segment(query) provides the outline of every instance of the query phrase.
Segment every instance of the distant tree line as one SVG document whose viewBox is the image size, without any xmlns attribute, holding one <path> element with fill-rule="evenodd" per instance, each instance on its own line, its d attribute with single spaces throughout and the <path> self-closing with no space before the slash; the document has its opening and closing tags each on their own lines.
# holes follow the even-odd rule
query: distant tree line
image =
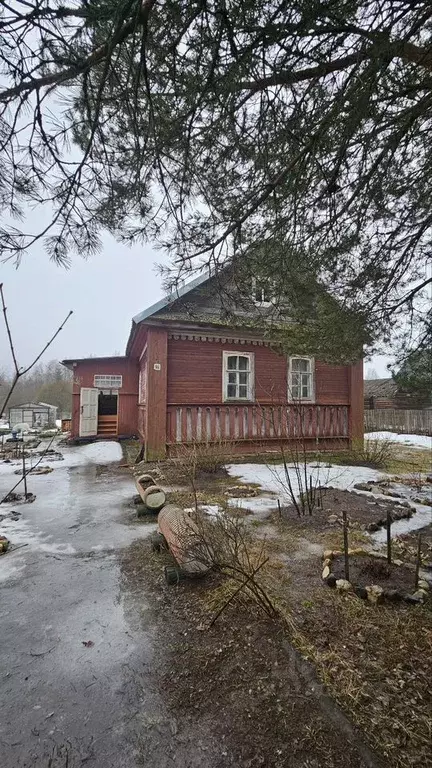
<svg viewBox="0 0 432 768">
<path fill-rule="evenodd" d="M 58 417 L 70 415 L 72 407 L 72 373 L 56 360 L 52 360 L 46 363 L 39 363 L 17 383 L 7 408 L 26 402 L 44 402 L 58 407 Z M 10 387 L 13 376 L 11 371 L 0 369 L 0 402 Z M 7 418 L 7 412 L 3 415 Z"/>
</svg>

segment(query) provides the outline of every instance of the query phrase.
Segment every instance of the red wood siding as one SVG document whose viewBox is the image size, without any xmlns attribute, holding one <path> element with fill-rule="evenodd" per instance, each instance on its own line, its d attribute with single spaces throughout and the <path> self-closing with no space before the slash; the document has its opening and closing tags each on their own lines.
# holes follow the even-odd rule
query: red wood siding
<svg viewBox="0 0 432 768">
<path fill-rule="evenodd" d="M 146 438 L 146 459 L 150 461 L 165 457 L 166 452 L 167 388 L 167 331 L 163 328 L 152 327 L 148 329 L 147 340 L 147 394 L 145 428 Z"/>
<path fill-rule="evenodd" d="M 316 361 L 315 364 L 316 390 L 316 402 L 324 404 L 338 403 L 343 404 L 349 404 L 349 378 L 350 366 L 331 365 Z"/>
<path fill-rule="evenodd" d="M 253 353 L 255 362 L 255 389 L 256 401 L 264 404 L 286 402 L 287 398 L 287 358 L 271 348 L 249 344 L 223 344 L 219 342 L 200 342 L 177 339 L 168 339 L 168 404 L 216 404 L 222 402 L 222 351 L 245 352 Z M 327 365 L 317 361 L 315 365 L 316 389 L 316 402 L 324 404 L 349 404 L 349 366 L 339 366 Z"/>
<path fill-rule="evenodd" d="M 94 387 L 94 375 L 108 374 L 123 375 L 122 386 L 118 391 L 118 436 L 133 435 L 137 433 L 138 403 L 138 363 L 136 359 L 119 358 L 118 360 L 101 360 L 89 358 L 88 360 L 78 362 L 73 370 L 73 389 L 72 428 L 71 433 L 73 437 L 79 437 L 80 397 L 80 387 Z"/>
</svg>

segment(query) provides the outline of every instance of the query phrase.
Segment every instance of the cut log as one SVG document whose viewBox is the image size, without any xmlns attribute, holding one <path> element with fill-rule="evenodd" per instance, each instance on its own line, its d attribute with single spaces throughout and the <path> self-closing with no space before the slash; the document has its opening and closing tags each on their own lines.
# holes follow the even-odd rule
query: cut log
<svg viewBox="0 0 432 768">
<path fill-rule="evenodd" d="M 209 568 L 200 556 L 200 552 L 203 548 L 203 544 L 199 529 L 191 517 L 182 509 L 175 505 L 166 505 L 160 512 L 158 518 L 158 529 L 163 536 L 171 553 L 182 572 L 189 576 L 202 576 L 208 572 Z"/>
<path fill-rule="evenodd" d="M 147 489 L 152 486 L 155 486 L 155 481 L 153 477 L 149 474 L 144 474 L 135 479 L 137 489 L 141 497 L 142 501 L 144 501 L 144 494 Z"/>
<path fill-rule="evenodd" d="M 166 496 L 164 491 L 158 486 L 152 485 L 144 491 L 142 496 L 143 502 L 147 508 L 151 511 L 156 513 L 161 510 L 164 505 L 166 501 Z"/>
</svg>

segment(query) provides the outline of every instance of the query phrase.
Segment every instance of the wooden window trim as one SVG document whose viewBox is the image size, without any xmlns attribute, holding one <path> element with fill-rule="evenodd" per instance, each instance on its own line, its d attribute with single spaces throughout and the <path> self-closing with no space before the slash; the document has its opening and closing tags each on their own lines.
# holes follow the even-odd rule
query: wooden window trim
<svg viewBox="0 0 432 768">
<path fill-rule="evenodd" d="M 254 402 L 255 398 L 255 356 L 253 352 L 245 352 L 241 350 L 236 350 L 230 351 L 224 350 L 222 354 L 222 402 L 231 403 L 241 403 Z M 235 398 L 227 396 L 228 377 L 227 362 L 229 356 L 244 357 L 249 358 L 249 372 L 248 395 L 246 398 L 235 397 Z"/>
<path fill-rule="evenodd" d="M 298 402 L 308 404 L 314 404 L 316 400 L 315 362 L 315 358 L 307 355 L 293 355 L 288 358 L 287 396 L 288 402 L 293 403 Z M 292 398 L 292 362 L 295 360 L 308 360 L 310 365 L 311 383 L 311 395 L 307 398 L 302 397 L 298 398 Z"/>
</svg>

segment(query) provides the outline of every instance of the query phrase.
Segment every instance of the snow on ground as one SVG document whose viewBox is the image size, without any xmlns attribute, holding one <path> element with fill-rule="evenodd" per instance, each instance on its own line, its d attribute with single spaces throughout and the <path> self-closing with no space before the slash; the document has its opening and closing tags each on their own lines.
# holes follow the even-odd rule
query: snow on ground
<svg viewBox="0 0 432 768">
<path fill-rule="evenodd" d="M 392 442 L 399 443 L 414 447 L 432 450 L 432 436 L 424 435 L 401 434 L 385 431 L 380 432 L 374 432 L 365 434 L 365 440 L 387 440 Z"/>
<path fill-rule="evenodd" d="M 49 454 L 43 457 L 40 463 L 41 466 L 49 466 L 55 469 L 78 466 L 90 463 L 101 464 L 106 464 L 122 460 L 122 450 L 119 442 L 107 441 L 102 441 L 80 446 L 57 445 L 56 440 L 49 446 L 63 454 L 63 460 L 59 461 L 58 459 L 50 458 Z M 22 467 L 22 459 L 12 459 L 11 463 L 6 463 L 0 460 L 0 474 L 13 474 L 15 470 Z M 41 458 L 35 454 L 34 458 L 27 458 L 27 467 L 33 465 Z M 37 449 L 38 452 L 47 448 L 49 441 L 46 441 L 46 445 L 40 444 Z"/>
<path fill-rule="evenodd" d="M 277 498 L 282 504 L 291 502 L 283 465 L 247 464 L 233 464 L 226 466 L 229 474 L 248 484 L 255 483 L 259 484 L 265 493 L 258 497 L 229 499 L 229 506 L 250 510 L 258 518 L 262 519 L 273 509 L 277 507 Z M 388 501 L 389 497 L 383 494 L 355 490 L 353 486 L 358 483 L 366 483 L 374 480 L 385 479 L 388 475 L 369 468 L 354 466 L 327 466 L 323 464 L 307 464 L 307 477 L 312 476 L 313 485 L 331 486 L 341 490 L 353 490 L 357 493 L 375 501 L 381 499 Z M 411 507 L 417 511 L 410 519 L 405 519 L 395 522 L 392 527 L 392 535 L 396 536 L 415 530 L 432 523 L 432 508 L 412 501 L 413 496 L 418 496 L 418 492 L 400 482 L 392 485 L 393 489 L 400 493 L 402 498 L 409 501 Z M 299 486 L 294 465 L 288 465 L 288 471 L 293 490 L 298 498 Z M 372 536 L 377 543 L 385 542 L 386 530 L 381 530 Z"/>
<path fill-rule="evenodd" d="M 306 465 L 307 477 L 311 476 L 314 485 L 318 483 L 323 486 L 332 486 L 342 490 L 351 489 L 357 483 L 383 478 L 383 473 L 375 470 L 356 466 L 344 466 L 334 465 L 330 466 L 315 463 Z M 285 477 L 283 464 L 270 465 L 260 464 L 233 464 L 226 467 L 231 476 L 240 478 L 245 484 L 258 484 L 265 490 L 276 494 L 281 501 L 288 502 L 290 498 Z M 295 494 L 299 495 L 299 486 L 294 465 L 288 464 L 289 477 Z M 245 498 L 242 506 L 251 508 L 252 499 Z M 275 506 L 276 500 L 271 499 L 272 507 Z"/>
</svg>

